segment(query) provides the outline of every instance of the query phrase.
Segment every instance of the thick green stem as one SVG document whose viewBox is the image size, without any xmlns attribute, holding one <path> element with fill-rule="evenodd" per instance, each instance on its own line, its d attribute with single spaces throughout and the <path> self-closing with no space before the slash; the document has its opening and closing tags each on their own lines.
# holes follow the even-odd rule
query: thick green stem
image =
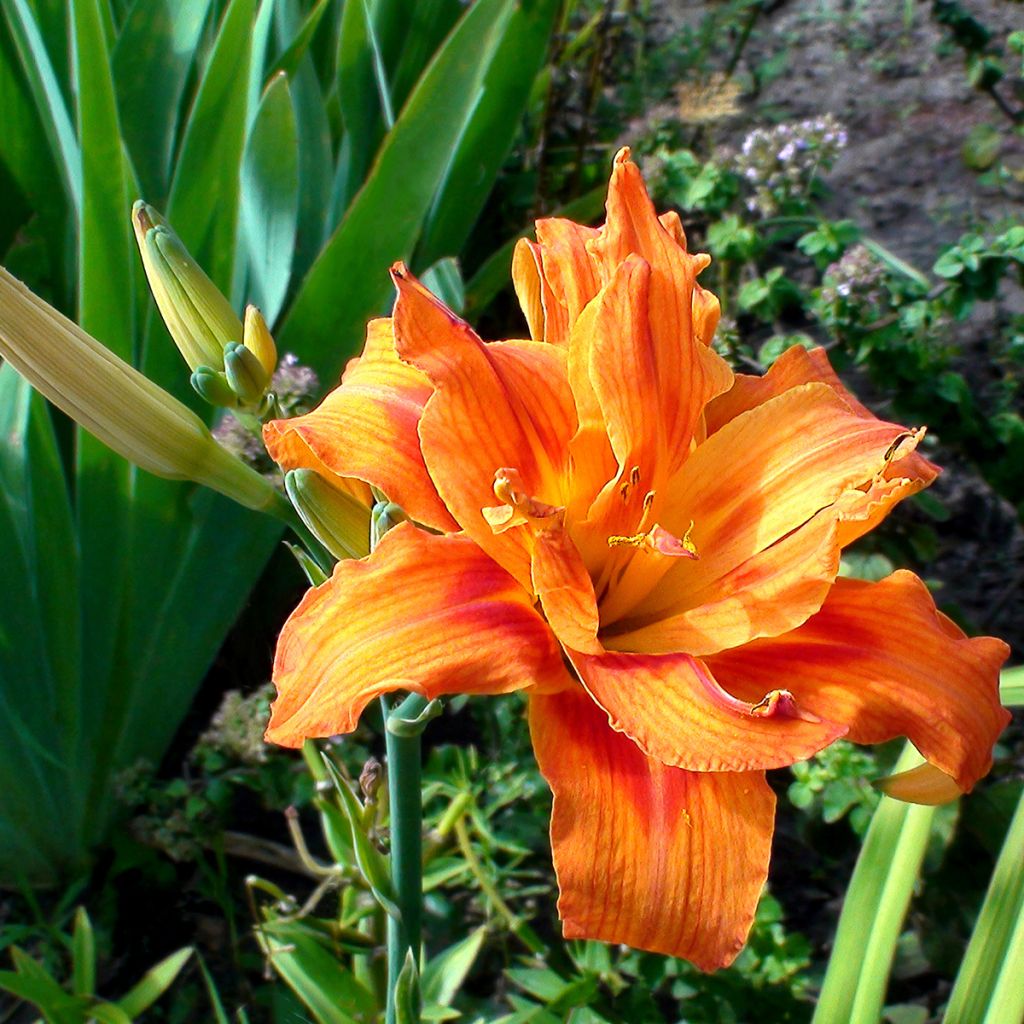
<svg viewBox="0 0 1024 1024">
<path fill-rule="evenodd" d="M 427 706 L 427 699 L 413 693 L 392 711 L 384 704 L 388 788 L 390 805 L 391 875 L 402 919 L 388 918 L 387 933 L 388 983 L 386 1024 L 396 1024 L 396 990 L 398 978 L 410 949 L 418 965 L 421 940 L 422 889 L 422 824 L 421 739 L 419 730 L 394 730 L 389 726 L 392 719 L 414 720 Z"/>
</svg>

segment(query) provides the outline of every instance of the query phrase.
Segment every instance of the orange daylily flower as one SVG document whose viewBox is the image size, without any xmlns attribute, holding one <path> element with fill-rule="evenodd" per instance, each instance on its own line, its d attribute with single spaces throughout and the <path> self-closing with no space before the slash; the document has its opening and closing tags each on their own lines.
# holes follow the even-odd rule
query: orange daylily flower
<svg viewBox="0 0 1024 1024">
<path fill-rule="evenodd" d="M 876 584 L 837 577 L 841 549 L 878 523 L 896 502 L 929 484 L 938 470 L 914 450 L 922 433 L 877 419 L 844 389 L 821 351 L 789 350 L 763 377 L 737 376 L 709 345 L 718 317 L 718 301 L 695 282 L 709 257 L 689 254 L 678 216 L 657 214 L 625 150 L 614 161 L 604 228 L 597 230 L 550 218 L 516 252 L 513 273 L 532 339 L 486 343 L 399 265 L 392 272 L 399 294 L 392 319 L 371 322 L 366 349 L 318 411 L 265 428 L 269 450 L 285 468 L 311 467 L 330 479 L 363 481 L 402 505 L 412 521 L 389 532 L 369 558 L 339 563 L 330 580 L 307 594 L 279 637 L 274 676 L 279 691 L 267 737 L 284 745 L 352 730 L 370 698 L 399 688 L 424 694 L 528 692 L 530 729 L 540 768 L 555 793 L 551 835 L 565 936 L 596 938 L 684 957 L 706 970 L 728 964 L 743 945 L 767 871 L 775 801 L 763 772 L 807 758 L 840 736 L 868 744 L 907 735 L 930 763 L 965 792 L 989 769 L 992 745 L 1008 718 L 997 699 L 997 675 L 1008 649 L 996 638 L 969 639 L 937 610 L 921 580 L 903 570 Z"/>
</svg>

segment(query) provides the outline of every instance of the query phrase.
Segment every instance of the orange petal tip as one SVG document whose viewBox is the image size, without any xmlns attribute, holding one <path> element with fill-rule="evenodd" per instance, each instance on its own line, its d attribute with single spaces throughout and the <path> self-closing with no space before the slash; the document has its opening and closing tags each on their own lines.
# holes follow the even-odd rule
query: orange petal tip
<svg viewBox="0 0 1024 1024">
<path fill-rule="evenodd" d="M 928 761 L 913 768 L 874 782 L 873 786 L 889 797 L 905 802 L 933 806 L 946 804 L 958 798 L 964 792 L 952 777 Z"/>
</svg>

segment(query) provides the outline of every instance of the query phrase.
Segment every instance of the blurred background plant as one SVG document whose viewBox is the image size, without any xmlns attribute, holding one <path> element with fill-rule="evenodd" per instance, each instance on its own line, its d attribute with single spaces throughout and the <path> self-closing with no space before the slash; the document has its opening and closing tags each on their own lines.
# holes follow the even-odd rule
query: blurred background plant
<svg viewBox="0 0 1024 1024">
<path fill-rule="evenodd" d="M 266 473 L 272 469 L 243 418 L 198 402 L 146 291 L 127 216 L 138 196 L 160 211 L 239 316 L 247 301 L 260 306 L 282 352 L 272 390 L 296 410 L 325 390 L 362 343 L 365 318 L 388 309 L 387 265 L 402 257 L 489 336 L 514 336 L 524 329 L 507 285 L 511 247 L 538 214 L 598 220 L 610 155 L 625 141 L 642 161 L 659 205 L 679 208 L 692 244 L 716 259 L 702 281 L 721 296 L 725 314 L 715 344 L 740 372 L 761 372 L 791 344 L 823 344 L 851 387 L 880 414 L 929 425 L 930 454 L 952 471 L 843 560 L 846 573 L 876 579 L 905 564 L 926 575 L 944 609 L 970 629 L 1004 633 L 1023 655 L 1023 230 L 1011 210 L 1021 196 L 1021 42 L 1007 0 L 965 5 L 732 0 L 676 5 L 650 0 L 367 1 L 0 0 L 0 263 L 205 417 L 224 445 Z M 383 908 L 374 894 L 390 843 L 378 728 L 325 744 L 336 778 L 311 745 L 302 759 L 261 744 L 273 635 L 303 585 L 278 526 L 208 492 L 139 474 L 0 367 L 0 546 L 7 568 L 0 628 L 0 872 L 0 959 L 12 958 L 0 1020 L 129 1020 L 142 1006 L 94 995 L 131 991 L 156 962 L 163 968 L 145 1020 L 374 1022 L 383 1010 Z M 1024 941 L 1021 811 L 1023 738 L 1017 721 L 998 747 L 993 778 L 951 808 L 906 808 L 870 787 L 898 762 L 899 744 L 871 753 L 842 743 L 774 778 L 781 811 L 772 876 L 747 948 L 732 968 L 707 978 L 677 960 L 558 937 L 546 828 L 549 796 L 533 762 L 519 698 L 451 702 L 427 730 L 424 1018 L 518 1023 L 811 1021 L 856 1021 L 1019 1022 L 1019 991 L 1009 970 Z M 904 149 L 942 117 L 954 142 L 920 156 L 948 189 L 977 197 L 921 235 L 885 223 L 876 196 L 923 187 L 899 183 L 897 156 L 879 169 L 873 127 L 852 102 L 928 76 L 972 114 L 894 109 L 889 134 Z M 1006 703 L 1024 704 L 1019 671 L 1006 673 Z M 860 180 L 869 198 L 854 202 L 843 188 Z"/>
</svg>

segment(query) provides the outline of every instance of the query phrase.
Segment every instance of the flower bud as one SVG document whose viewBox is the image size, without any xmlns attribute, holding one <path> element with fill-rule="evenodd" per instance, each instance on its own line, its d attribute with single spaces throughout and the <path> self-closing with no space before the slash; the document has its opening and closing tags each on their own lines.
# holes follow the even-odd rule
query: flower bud
<svg viewBox="0 0 1024 1024">
<path fill-rule="evenodd" d="M 237 396 L 228 383 L 225 373 L 214 370 L 207 366 L 201 366 L 192 373 L 190 380 L 193 388 L 206 402 L 216 407 L 236 408 L 238 404 Z"/>
<path fill-rule="evenodd" d="M 297 469 L 287 473 L 285 479 L 286 490 L 289 498 L 305 524 L 323 545 L 337 558 L 360 558 L 369 554 L 370 511 L 367 506 L 352 495 L 333 486 L 313 470 Z"/>
<path fill-rule="evenodd" d="M 264 369 L 256 355 L 243 345 L 235 342 L 229 342 L 224 349 L 224 371 L 227 383 L 243 405 L 252 407 L 258 406 L 265 394 L 270 381 L 270 376 Z"/>
<path fill-rule="evenodd" d="M 243 329 L 243 342 L 246 348 L 256 356 L 268 378 L 272 377 L 277 366 L 277 350 L 272 336 L 260 310 L 252 304 L 246 307 Z"/>
<path fill-rule="evenodd" d="M 372 547 L 376 547 L 386 532 L 408 519 L 401 506 L 386 500 L 379 500 L 373 507 L 371 515 L 371 529 Z"/>
<path fill-rule="evenodd" d="M 156 211 L 141 200 L 133 205 L 132 220 L 143 263 L 152 293 L 172 339 L 193 371 L 204 365 L 219 370 L 224 366 L 223 349 L 229 341 L 239 342 L 243 335 L 243 325 L 227 300 L 190 255 L 180 240 Z"/>
<path fill-rule="evenodd" d="M 198 416 L 25 287 L 0 267 L 0 354 L 49 400 L 124 458 L 161 477 L 198 481 L 249 508 L 270 510 L 281 499 L 268 481 L 218 445 Z"/>
</svg>

